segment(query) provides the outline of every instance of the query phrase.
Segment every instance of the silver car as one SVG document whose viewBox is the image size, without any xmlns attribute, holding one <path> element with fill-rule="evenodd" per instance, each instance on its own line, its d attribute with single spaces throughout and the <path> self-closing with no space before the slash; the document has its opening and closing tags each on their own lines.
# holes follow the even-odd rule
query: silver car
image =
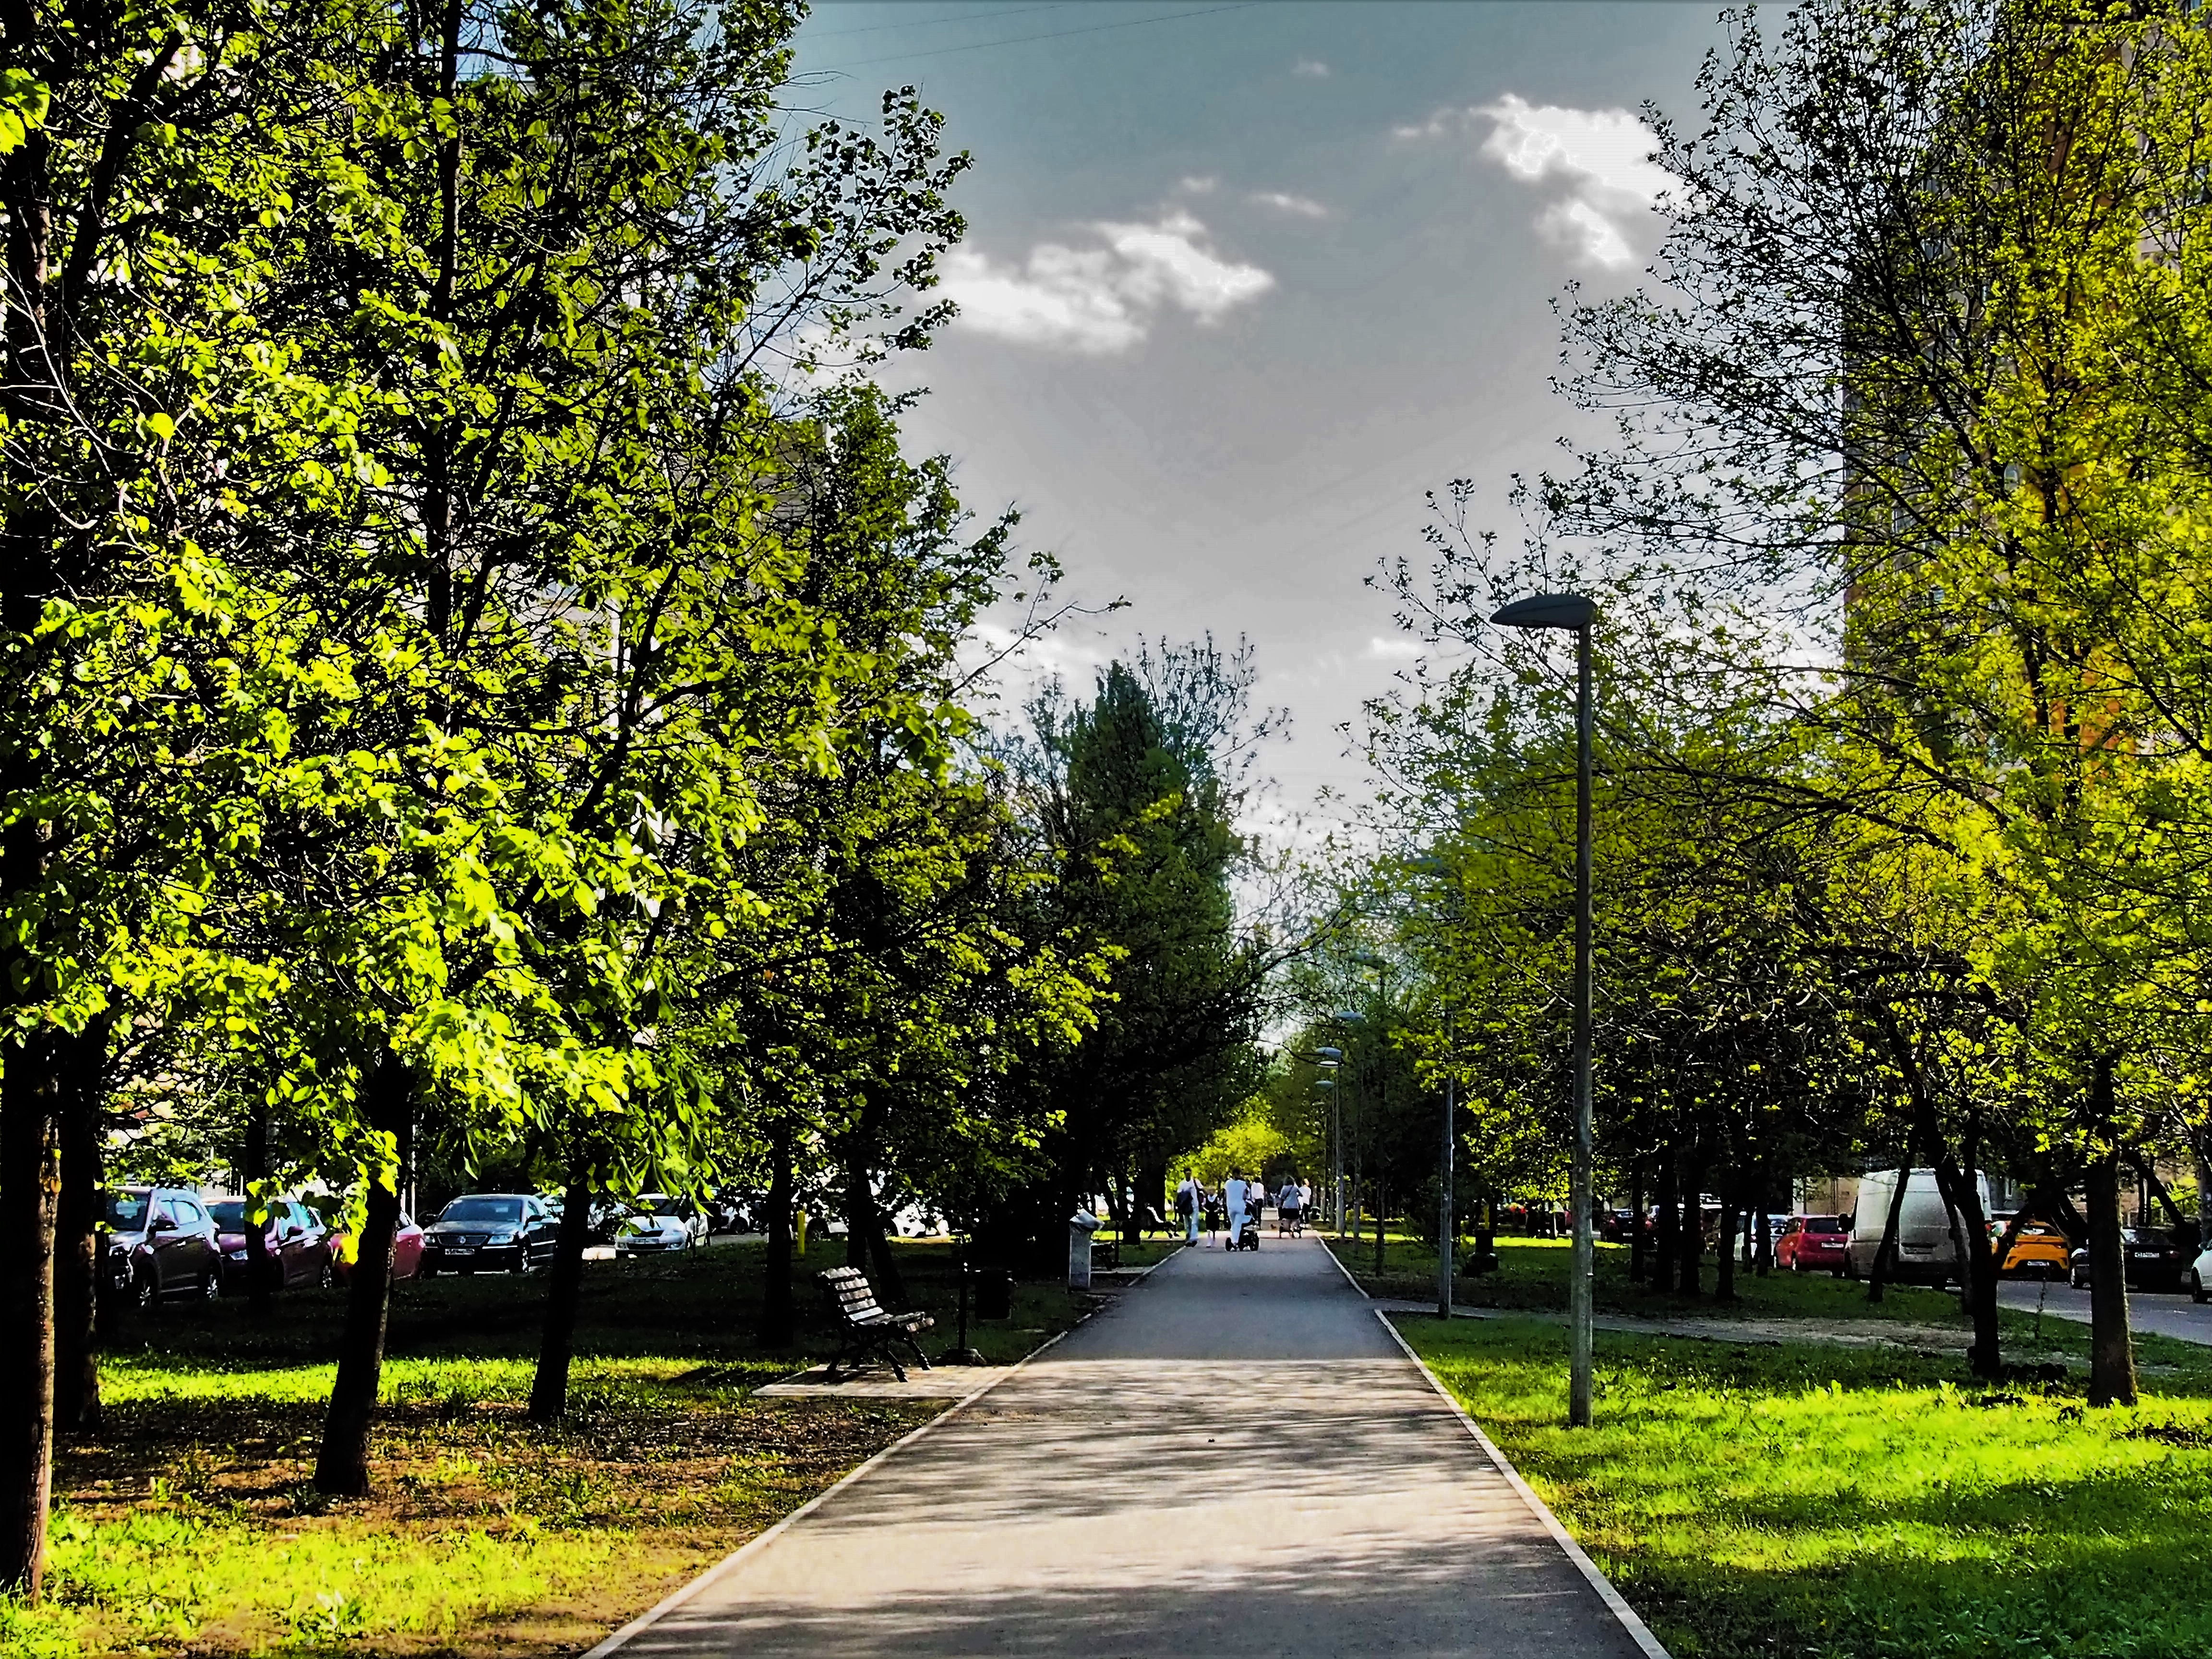
<svg viewBox="0 0 2212 1659">
<path fill-rule="evenodd" d="M 618 1255 L 659 1254 L 691 1249 L 706 1241 L 708 1224 L 704 1214 L 690 1200 L 662 1194 L 647 1194 L 630 1201 L 616 1229 L 615 1247 Z"/>
</svg>

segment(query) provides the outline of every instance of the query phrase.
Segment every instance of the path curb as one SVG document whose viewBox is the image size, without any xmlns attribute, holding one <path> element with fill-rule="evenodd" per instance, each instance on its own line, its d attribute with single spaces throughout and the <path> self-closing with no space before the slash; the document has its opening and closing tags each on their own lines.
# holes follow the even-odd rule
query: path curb
<svg viewBox="0 0 2212 1659">
<path fill-rule="evenodd" d="M 1580 1571 L 1647 1659 L 1671 1659 L 1671 1656 L 1533 1489 L 1398 1330 L 1387 1310 L 1376 1306 L 1374 1315 L 1403 1353 L 1419 1370 L 1498 1470 Z"/>
<path fill-rule="evenodd" d="M 1048 1339 L 995 1377 L 957 1400 L 945 1410 L 887 1446 L 769 1527 L 580 1656 L 578 1659 L 608 1659 L 632 1639 L 692 1600 L 840 1492 L 856 1482 L 898 1452 L 919 1441 L 1037 1359 L 1078 1327 L 1073 1327 Z"/>
</svg>

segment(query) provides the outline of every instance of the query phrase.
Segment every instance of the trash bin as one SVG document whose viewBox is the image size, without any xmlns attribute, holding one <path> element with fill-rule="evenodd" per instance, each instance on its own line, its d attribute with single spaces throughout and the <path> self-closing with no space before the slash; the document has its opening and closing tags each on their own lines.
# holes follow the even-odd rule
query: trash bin
<svg viewBox="0 0 2212 1659">
<path fill-rule="evenodd" d="M 1072 1289 L 1088 1289 L 1091 1283 L 1091 1237 L 1101 1224 L 1097 1217 L 1086 1210 L 1079 1208 L 1068 1220 L 1068 1286 Z"/>
<path fill-rule="evenodd" d="M 1003 1268 L 981 1267 L 975 1270 L 971 1282 L 975 1316 L 980 1320 L 1000 1320 L 1012 1318 L 1013 1276 Z"/>
</svg>

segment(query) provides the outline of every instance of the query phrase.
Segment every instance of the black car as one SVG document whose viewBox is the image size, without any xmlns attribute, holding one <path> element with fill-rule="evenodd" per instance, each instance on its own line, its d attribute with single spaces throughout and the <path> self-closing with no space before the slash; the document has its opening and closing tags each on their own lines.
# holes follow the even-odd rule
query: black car
<svg viewBox="0 0 2212 1659">
<path fill-rule="evenodd" d="M 479 1270 L 526 1273 L 550 1259 L 556 1249 L 558 1224 L 539 1199 L 531 1194 L 471 1194 L 453 1200 L 425 1231 L 420 1273 L 425 1279 L 441 1272 L 470 1273 Z"/>
<path fill-rule="evenodd" d="M 2122 1230 L 2126 1285 L 2131 1290 L 2148 1291 L 2177 1291 L 2183 1289 L 2195 1252 L 2184 1247 L 2167 1229 L 2130 1226 Z M 2075 1249 L 2069 1254 L 2069 1283 L 2078 1289 L 2090 1284 L 2089 1256 L 2087 1249 Z"/>
<path fill-rule="evenodd" d="M 179 1188 L 125 1186 L 108 1188 L 105 1225 L 103 1289 L 149 1310 L 163 1300 L 188 1297 L 212 1300 L 221 1288 L 222 1259 L 216 1223 L 203 1200 L 195 1194 Z"/>
</svg>

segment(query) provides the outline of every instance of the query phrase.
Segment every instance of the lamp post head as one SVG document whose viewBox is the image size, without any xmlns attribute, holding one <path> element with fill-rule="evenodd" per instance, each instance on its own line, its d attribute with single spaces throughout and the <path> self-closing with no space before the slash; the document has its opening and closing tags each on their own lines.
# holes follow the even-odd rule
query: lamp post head
<svg viewBox="0 0 2212 1659">
<path fill-rule="evenodd" d="M 1569 592 L 1534 595 L 1509 604 L 1493 614 L 1491 620 L 1494 624 L 1513 628 L 1580 629 L 1588 628 L 1594 620 L 1597 608 L 1595 601 L 1584 595 Z"/>
<path fill-rule="evenodd" d="M 1331 1017 L 1338 1023 L 1348 1025 L 1355 1025 L 1362 1022 L 1364 1016 L 1358 1011 L 1338 1011 Z"/>
<path fill-rule="evenodd" d="M 1317 1060 L 1322 1063 L 1332 1064 L 1341 1060 L 1341 1050 L 1336 1047 L 1318 1047 L 1315 1051 Z"/>
</svg>

